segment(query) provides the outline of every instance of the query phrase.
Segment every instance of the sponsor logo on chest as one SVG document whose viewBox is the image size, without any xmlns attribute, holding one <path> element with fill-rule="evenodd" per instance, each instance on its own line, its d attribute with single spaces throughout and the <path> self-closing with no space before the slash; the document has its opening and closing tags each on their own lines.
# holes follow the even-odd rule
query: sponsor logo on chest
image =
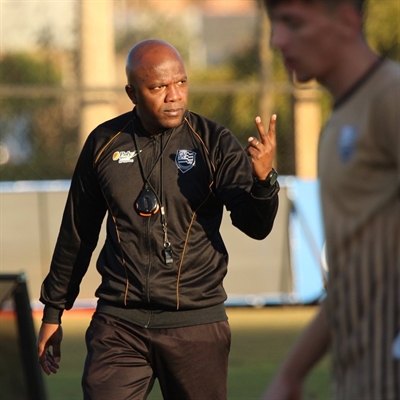
<svg viewBox="0 0 400 400">
<path fill-rule="evenodd" d="M 119 164 L 126 163 L 133 163 L 134 161 L 134 157 L 136 157 L 138 153 L 137 153 L 136 149 L 135 151 L 116 151 L 114 152 L 112 157 L 113 161 L 117 161 Z"/>
</svg>

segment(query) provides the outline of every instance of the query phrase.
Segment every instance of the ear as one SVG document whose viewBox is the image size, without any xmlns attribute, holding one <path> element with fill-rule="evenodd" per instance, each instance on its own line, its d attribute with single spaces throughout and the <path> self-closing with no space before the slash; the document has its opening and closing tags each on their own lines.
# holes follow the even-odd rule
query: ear
<svg viewBox="0 0 400 400">
<path fill-rule="evenodd" d="M 137 104 L 137 100 L 135 88 L 131 85 L 130 86 L 129 84 L 125 86 L 125 90 L 128 96 L 135 105 Z"/>
<path fill-rule="evenodd" d="M 363 23 L 363 18 L 359 11 L 355 9 L 356 8 L 347 2 L 342 2 L 338 7 L 337 14 L 338 12 L 338 22 L 340 26 L 340 31 L 343 39 L 348 41 L 362 35 Z"/>
</svg>

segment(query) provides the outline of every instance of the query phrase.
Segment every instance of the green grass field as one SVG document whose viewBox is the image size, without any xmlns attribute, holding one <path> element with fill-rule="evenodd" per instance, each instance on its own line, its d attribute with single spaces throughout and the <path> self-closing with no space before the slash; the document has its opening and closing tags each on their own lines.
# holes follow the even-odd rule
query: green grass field
<svg viewBox="0 0 400 400">
<path fill-rule="evenodd" d="M 273 376 L 286 352 L 301 330 L 310 320 L 316 312 L 316 307 L 294 306 L 290 307 L 240 308 L 228 308 L 229 319 L 232 331 L 232 344 L 229 363 L 228 400 L 258 400 Z M 84 334 L 91 316 L 90 312 L 76 312 L 72 311 L 64 314 L 63 322 L 64 336 L 62 347 L 62 356 L 61 367 L 58 373 L 49 377 L 45 376 L 46 385 L 50 400 L 81 400 L 80 380 L 85 356 Z M 329 360 L 327 356 L 315 368 L 306 381 L 304 400 L 322 400 L 329 399 Z M 157 383 L 148 400 L 162 400 Z M 35 315 L 35 324 L 40 324 L 40 315 Z"/>
</svg>

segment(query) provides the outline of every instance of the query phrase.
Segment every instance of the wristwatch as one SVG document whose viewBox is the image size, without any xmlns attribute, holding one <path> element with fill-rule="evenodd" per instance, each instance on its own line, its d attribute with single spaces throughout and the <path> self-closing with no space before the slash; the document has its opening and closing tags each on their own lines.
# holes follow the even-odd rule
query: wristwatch
<svg viewBox="0 0 400 400">
<path fill-rule="evenodd" d="M 267 188 L 274 186 L 277 180 L 278 176 L 278 174 L 277 172 L 273 167 L 271 171 L 268 175 L 265 180 L 261 180 L 256 177 L 254 177 L 255 182 L 260 186 Z"/>
</svg>

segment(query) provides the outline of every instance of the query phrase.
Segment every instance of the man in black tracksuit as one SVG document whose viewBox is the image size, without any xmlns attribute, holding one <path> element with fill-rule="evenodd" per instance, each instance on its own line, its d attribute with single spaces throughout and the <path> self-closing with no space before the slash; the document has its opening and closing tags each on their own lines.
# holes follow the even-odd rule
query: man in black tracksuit
<svg viewBox="0 0 400 400">
<path fill-rule="evenodd" d="M 41 300 L 45 305 L 38 343 L 39 360 L 46 374 L 55 373 L 60 365 L 61 317 L 64 310 L 71 308 L 79 292 L 79 287 L 97 243 L 102 221 L 107 213 L 107 238 L 97 261 L 97 268 L 103 279 L 96 293 L 98 305 L 86 335 L 88 353 L 82 382 L 84 399 L 100 400 L 145 399 L 151 390 L 155 379 L 159 379 L 164 398 L 194 400 L 225 399 L 230 335 L 224 304 L 227 297 L 223 287 L 223 280 L 227 270 L 228 255 L 219 231 L 224 205 L 230 213 L 233 224 L 252 238 L 263 239 L 271 231 L 277 210 L 279 186 L 272 165 L 275 148 L 275 115 L 271 118 L 269 131 L 265 132 L 260 119 L 255 119 L 260 138 L 249 138 L 248 152 L 252 160 L 252 168 L 245 152 L 233 134 L 226 128 L 186 109 L 188 89 L 186 73 L 180 56 L 170 44 L 156 40 L 147 40 L 136 45 L 127 57 L 127 94 L 135 105 L 134 110 L 102 124 L 89 135 L 77 163 L 49 273 L 42 285 Z"/>
</svg>

